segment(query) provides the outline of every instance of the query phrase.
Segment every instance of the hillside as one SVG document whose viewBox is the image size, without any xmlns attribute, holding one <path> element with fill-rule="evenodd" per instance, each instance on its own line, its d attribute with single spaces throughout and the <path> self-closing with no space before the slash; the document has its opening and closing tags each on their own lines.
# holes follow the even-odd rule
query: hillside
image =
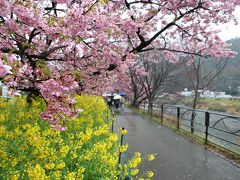
<svg viewBox="0 0 240 180">
<path fill-rule="evenodd" d="M 239 95 L 240 89 L 237 87 L 240 87 L 240 38 L 236 38 L 229 41 L 229 43 L 231 43 L 232 44 L 231 49 L 237 52 L 238 53 L 233 59 L 229 59 L 228 63 L 226 67 L 217 79 L 217 83 L 216 84 L 215 89 L 219 91 L 225 91 L 230 94 L 237 95 Z"/>
</svg>

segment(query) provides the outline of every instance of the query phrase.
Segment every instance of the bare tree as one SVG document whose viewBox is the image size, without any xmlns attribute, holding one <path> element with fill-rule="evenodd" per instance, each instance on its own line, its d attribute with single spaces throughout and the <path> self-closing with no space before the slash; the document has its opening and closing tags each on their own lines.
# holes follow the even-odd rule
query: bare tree
<svg viewBox="0 0 240 180">
<path fill-rule="evenodd" d="M 192 108 L 193 110 L 191 118 L 191 131 L 193 134 L 194 130 L 194 126 L 195 114 L 194 110 L 196 109 L 200 93 L 203 93 L 208 87 L 208 89 L 214 86 L 215 83 L 219 75 L 227 65 L 228 59 L 212 60 L 211 59 L 212 64 L 211 66 L 205 61 L 211 61 L 208 59 L 203 59 L 199 56 L 198 58 L 190 63 L 189 62 L 189 66 L 185 66 L 185 75 L 186 79 L 190 82 L 192 87 L 193 87 L 194 92 L 192 104 Z"/>
</svg>

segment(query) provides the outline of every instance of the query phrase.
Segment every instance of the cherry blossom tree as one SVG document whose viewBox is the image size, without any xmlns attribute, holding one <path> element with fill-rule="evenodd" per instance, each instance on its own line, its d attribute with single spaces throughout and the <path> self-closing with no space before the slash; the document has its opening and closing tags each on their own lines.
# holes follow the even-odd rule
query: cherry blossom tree
<svg viewBox="0 0 240 180">
<path fill-rule="evenodd" d="M 182 63 L 174 63 L 161 57 L 158 53 L 159 52 L 152 51 L 150 52 L 141 53 L 137 63 L 135 67 L 131 67 L 129 71 L 131 72 L 129 72 L 131 79 L 131 86 L 133 94 L 133 97 L 132 104 L 134 107 L 138 107 L 140 103 L 144 101 L 148 101 L 148 111 L 152 113 L 153 104 L 156 99 L 162 92 L 164 88 L 164 86 L 174 78 L 174 72 L 180 67 Z M 142 71 L 139 71 L 138 65 L 142 68 Z"/>
<path fill-rule="evenodd" d="M 74 106 L 74 98 L 76 93 L 83 92 L 94 94 L 99 94 L 120 80 L 129 83 L 126 69 L 134 63 L 138 52 L 154 50 L 159 50 L 162 56 L 171 61 L 177 61 L 180 54 L 188 55 L 190 60 L 197 56 L 212 56 L 216 58 L 231 56 L 235 54 L 228 49 L 228 45 L 215 34 L 219 31 L 211 29 L 212 24 L 226 23 L 230 21 L 236 21 L 233 12 L 236 6 L 240 5 L 240 0 L 219 0 L 213 1 L 207 0 L 99 0 L 0 0 L 0 78 L 13 89 L 29 92 L 29 101 L 34 95 L 41 96 L 48 106 L 41 116 L 55 127 L 61 130 L 66 120 L 76 115 L 78 111 Z"/>
</svg>

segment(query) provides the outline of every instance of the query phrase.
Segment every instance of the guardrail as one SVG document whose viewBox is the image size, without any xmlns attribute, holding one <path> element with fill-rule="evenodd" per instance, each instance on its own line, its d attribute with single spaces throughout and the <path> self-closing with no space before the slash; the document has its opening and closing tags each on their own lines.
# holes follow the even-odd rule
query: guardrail
<svg viewBox="0 0 240 180">
<path fill-rule="evenodd" d="M 188 108 L 188 107 L 173 105 L 168 105 L 152 104 L 152 108 L 148 109 L 148 102 L 143 102 L 139 105 L 139 109 L 149 112 L 151 116 L 154 114 L 160 118 L 161 122 L 166 121 L 171 122 L 169 123 L 175 124 L 177 129 L 182 129 L 190 132 L 204 139 L 206 143 L 210 142 L 223 148 L 238 154 L 240 154 L 240 116 L 235 116 L 223 113 L 219 113 L 214 111 L 210 111 Z"/>
</svg>

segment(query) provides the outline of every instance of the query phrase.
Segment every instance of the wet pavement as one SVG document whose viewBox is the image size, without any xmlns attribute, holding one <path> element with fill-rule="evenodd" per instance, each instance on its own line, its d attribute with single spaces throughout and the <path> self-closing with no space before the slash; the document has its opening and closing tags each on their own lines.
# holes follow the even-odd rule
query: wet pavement
<svg viewBox="0 0 240 180">
<path fill-rule="evenodd" d="M 128 151 L 131 157 L 132 152 L 140 152 L 144 156 L 148 154 L 157 154 L 155 160 L 151 162 L 145 161 L 140 169 L 144 172 L 148 170 L 154 171 L 155 175 L 153 179 L 160 180 L 240 180 L 240 168 L 233 165 L 218 154 L 205 150 L 202 146 L 192 143 L 188 140 L 174 133 L 166 128 L 155 122 L 141 118 L 126 108 L 117 117 L 115 128 L 121 127 L 125 127 L 128 131 L 125 138 L 125 142 L 129 144 L 129 148 Z"/>
</svg>

